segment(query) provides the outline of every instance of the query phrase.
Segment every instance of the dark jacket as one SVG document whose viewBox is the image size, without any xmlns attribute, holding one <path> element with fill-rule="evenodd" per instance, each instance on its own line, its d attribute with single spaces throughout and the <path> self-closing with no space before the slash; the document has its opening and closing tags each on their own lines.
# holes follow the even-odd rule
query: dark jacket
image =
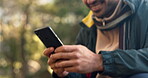
<svg viewBox="0 0 148 78">
<path fill-rule="evenodd" d="M 100 74 L 106 75 L 119 77 L 128 76 L 140 73 L 148 73 L 148 0 L 123 0 L 124 2 L 124 3 L 128 4 L 132 11 L 132 15 L 127 18 L 119 23 L 118 25 L 122 25 L 121 29 L 123 29 L 123 33 L 122 34 L 120 33 L 122 36 L 119 41 L 120 41 L 120 49 L 116 49 L 118 50 L 107 52 L 109 51 L 102 51 L 101 53 L 103 57 L 103 61 L 104 71 Z M 78 35 L 77 40 L 77 44 L 80 44 L 85 46 L 94 52 L 95 52 L 96 43 L 96 39 L 97 33 L 96 34 L 97 29 L 95 25 L 93 23 L 92 25 L 94 26 L 88 27 L 84 22 Z M 71 78 L 86 78 L 85 74 L 73 73 L 71 73 L 66 77 Z M 91 78 L 95 78 L 95 74 L 98 72 L 93 72 Z"/>
</svg>

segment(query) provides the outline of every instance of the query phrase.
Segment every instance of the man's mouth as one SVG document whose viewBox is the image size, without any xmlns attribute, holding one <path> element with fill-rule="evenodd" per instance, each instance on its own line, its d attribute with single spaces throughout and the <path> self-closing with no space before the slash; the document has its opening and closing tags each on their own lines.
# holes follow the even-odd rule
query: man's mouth
<svg viewBox="0 0 148 78">
<path fill-rule="evenodd" d="M 102 3 L 98 2 L 97 2 L 94 4 L 89 5 L 89 7 L 92 11 L 96 12 L 100 11 L 102 7 Z"/>
</svg>

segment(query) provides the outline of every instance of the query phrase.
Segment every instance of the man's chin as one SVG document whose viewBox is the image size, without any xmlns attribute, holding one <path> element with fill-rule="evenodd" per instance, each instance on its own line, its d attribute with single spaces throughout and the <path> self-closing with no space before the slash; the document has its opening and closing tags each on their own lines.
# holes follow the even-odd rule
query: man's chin
<svg viewBox="0 0 148 78">
<path fill-rule="evenodd" d="M 101 12 L 93 12 L 93 16 L 94 15 L 99 18 L 102 18 L 103 17 L 103 13 Z"/>
</svg>

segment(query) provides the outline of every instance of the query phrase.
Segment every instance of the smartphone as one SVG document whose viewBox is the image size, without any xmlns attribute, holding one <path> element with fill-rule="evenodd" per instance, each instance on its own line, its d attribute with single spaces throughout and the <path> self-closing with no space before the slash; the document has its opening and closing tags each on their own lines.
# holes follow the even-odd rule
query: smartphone
<svg viewBox="0 0 148 78">
<path fill-rule="evenodd" d="M 55 50 L 56 48 L 61 46 L 64 44 L 62 42 L 56 34 L 52 29 L 50 26 L 48 26 L 43 28 L 37 29 L 33 32 L 39 37 L 39 38 L 46 47 L 46 48 L 53 47 L 54 47 Z"/>
</svg>

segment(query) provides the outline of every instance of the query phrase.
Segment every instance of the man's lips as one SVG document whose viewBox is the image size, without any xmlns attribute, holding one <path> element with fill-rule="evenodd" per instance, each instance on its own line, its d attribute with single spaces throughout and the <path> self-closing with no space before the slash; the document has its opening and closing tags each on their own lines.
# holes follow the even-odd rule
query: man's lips
<svg viewBox="0 0 148 78">
<path fill-rule="evenodd" d="M 97 12 L 101 10 L 102 6 L 103 5 L 99 2 L 94 4 L 89 5 L 89 7 L 92 11 Z"/>
</svg>

